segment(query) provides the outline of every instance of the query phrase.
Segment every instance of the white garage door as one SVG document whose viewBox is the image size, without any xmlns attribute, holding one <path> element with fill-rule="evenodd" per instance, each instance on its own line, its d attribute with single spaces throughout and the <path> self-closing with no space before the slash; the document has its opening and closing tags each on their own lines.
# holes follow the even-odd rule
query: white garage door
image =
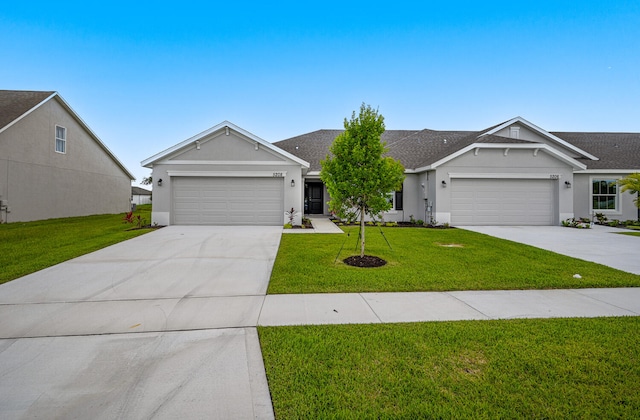
<svg viewBox="0 0 640 420">
<path fill-rule="evenodd" d="M 283 178 L 257 178 L 175 177 L 171 180 L 172 188 L 172 212 L 173 224 L 180 225 L 282 225 L 284 217 L 283 212 Z"/>
<path fill-rule="evenodd" d="M 452 207 L 451 220 L 453 225 L 553 225 L 555 204 L 554 195 L 554 181 L 542 179 L 452 179 L 451 184 L 451 203 Z"/>
</svg>

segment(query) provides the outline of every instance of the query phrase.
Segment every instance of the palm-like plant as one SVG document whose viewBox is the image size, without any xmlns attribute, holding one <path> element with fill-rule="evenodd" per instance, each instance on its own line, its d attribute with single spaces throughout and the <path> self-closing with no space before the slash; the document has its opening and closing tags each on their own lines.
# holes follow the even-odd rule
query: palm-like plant
<svg viewBox="0 0 640 420">
<path fill-rule="evenodd" d="M 638 173 L 633 173 L 624 178 L 620 179 L 618 183 L 621 187 L 620 191 L 623 192 L 628 191 L 632 194 L 640 194 L 640 172 Z M 635 205 L 640 209 L 640 198 L 637 196 L 634 200 Z"/>
</svg>

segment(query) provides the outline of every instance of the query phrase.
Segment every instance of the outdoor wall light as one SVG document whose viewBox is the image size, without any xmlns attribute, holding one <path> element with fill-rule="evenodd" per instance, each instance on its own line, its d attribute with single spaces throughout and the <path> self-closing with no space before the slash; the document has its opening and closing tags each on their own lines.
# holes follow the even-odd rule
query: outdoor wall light
<svg viewBox="0 0 640 420">
<path fill-rule="evenodd" d="M 443 181 L 441 183 L 443 188 L 446 188 L 447 186 L 447 184 L 445 180 L 441 180 Z"/>
<path fill-rule="evenodd" d="M 567 181 L 565 181 L 565 184 L 566 188 L 571 188 L 572 185 L 571 182 Z"/>
<path fill-rule="evenodd" d="M 163 180 L 161 179 L 159 179 L 157 183 L 158 186 L 162 186 L 162 184 Z"/>
<path fill-rule="evenodd" d="M 295 187 L 295 180 L 292 179 L 290 185 L 292 186 L 290 187 Z"/>
</svg>

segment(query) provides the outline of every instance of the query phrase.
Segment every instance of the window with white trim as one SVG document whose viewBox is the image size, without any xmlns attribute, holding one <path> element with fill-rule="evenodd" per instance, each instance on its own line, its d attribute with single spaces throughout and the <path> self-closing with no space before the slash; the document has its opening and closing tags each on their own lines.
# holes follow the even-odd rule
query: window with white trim
<svg viewBox="0 0 640 420">
<path fill-rule="evenodd" d="M 513 127 L 510 127 L 510 138 L 515 139 L 519 139 L 520 137 L 520 127 L 515 126 L 511 126 Z"/>
<path fill-rule="evenodd" d="M 387 195 L 388 199 L 388 201 L 392 206 L 390 211 L 396 211 L 403 210 L 403 187 L 401 187 L 400 190 L 390 193 Z"/>
<path fill-rule="evenodd" d="M 609 210 L 614 211 L 618 210 L 618 196 L 617 179 L 609 178 L 592 178 L 592 210 Z"/>
<path fill-rule="evenodd" d="M 66 128 L 61 126 L 56 125 L 55 128 L 55 151 L 59 153 L 65 154 L 66 152 Z"/>
</svg>

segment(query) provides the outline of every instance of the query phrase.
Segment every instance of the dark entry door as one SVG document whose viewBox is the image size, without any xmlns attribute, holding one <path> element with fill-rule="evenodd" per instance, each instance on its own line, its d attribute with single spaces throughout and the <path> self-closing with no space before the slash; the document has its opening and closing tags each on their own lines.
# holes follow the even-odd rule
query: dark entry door
<svg viewBox="0 0 640 420">
<path fill-rule="evenodd" d="M 308 214 L 323 214 L 323 183 L 307 183 L 305 190 L 305 212 Z"/>
</svg>

